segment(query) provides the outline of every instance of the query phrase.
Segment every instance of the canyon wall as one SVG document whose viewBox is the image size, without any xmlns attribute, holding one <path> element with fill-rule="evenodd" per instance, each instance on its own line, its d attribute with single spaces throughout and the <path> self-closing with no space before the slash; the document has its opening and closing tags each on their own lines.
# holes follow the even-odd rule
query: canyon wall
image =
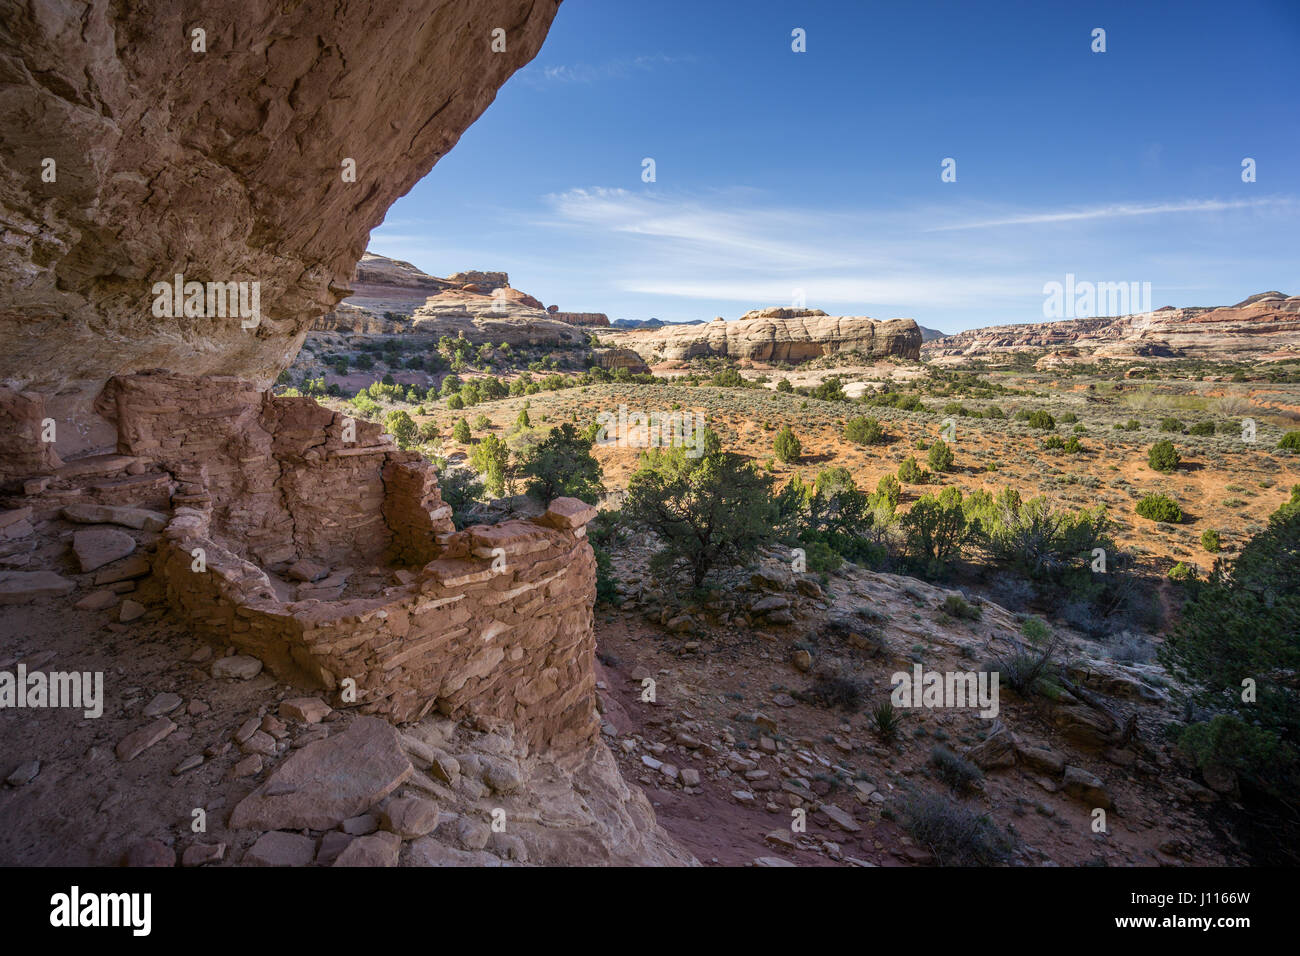
<svg viewBox="0 0 1300 956">
<path fill-rule="evenodd" d="M 1234 306 L 1171 308 L 1118 317 L 1090 317 L 1038 323 L 984 327 L 928 341 L 921 348 L 923 358 L 942 364 L 959 364 L 965 360 L 1044 350 L 1055 354 L 1046 357 L 1046 366 L 1109 359 L 1121 361 L 1189 358 L 1213 361 L 1271 361 L 1300 358 L 1300 296 L 1289 297 L 1275 291 L 1254 295 Z"/>
<path fill-rule="evenodd" d="M 720 357 L 795 364 L 830 354 L 855 351 L 871 356 L 894 356 L 916 360 L 920 356 L 921 332 L 912 319 L 879 321 L 863 317 L 832 317 L 818 310 L 776 308 L 751 311 L 732 323 L 719 318 L 708 324 L 665 326 L 657 329 L 620 332 L 604 336 L 606 343 L 637 351 L 647 362 L 688 360 L 697 357 Z"/>
<path fill-rule="evenodd" d="M 348 283 L 369 235 L 393 201 L 421 179 L 490 103 L 506 78 L 537 54 L 559 0 L 358 0 L 354 2 L 251 0 L 234 5 L 210 0 L 92 0 L 74 5 L 5 2 L 0 31 L 0 221 L 6 238 L 0 249 L 0 384 L 43 398 L 42 415 L 56 418 L 58 454 L 108 445 L 115 436 L 90 406 L 110 376 L 153 367 L 238 376 L 265 387 L 295 356 L 309 323 L 351 292 Z M 261 312 L 255 325 L 227 316 L 155 314 L 155 285 L 181 274 L 187 282 L 259 282 Z M 7 434 L 0 438 L 0 460 L 20 454 Z M 504 30 L 506 52 L 492 53 L 492 30 Z"/>
</svg>

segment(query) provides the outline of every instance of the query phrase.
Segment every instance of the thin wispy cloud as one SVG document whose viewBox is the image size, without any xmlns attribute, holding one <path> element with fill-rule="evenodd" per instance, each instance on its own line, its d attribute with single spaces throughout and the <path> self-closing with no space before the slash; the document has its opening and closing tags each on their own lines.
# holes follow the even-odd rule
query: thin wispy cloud
<svg viewBox="0 0 1300 956">
<path fill-rule="evenodd" d="M 562 84 L 585 84 L 624 79 L 640 74 L 650 73 L 655 70 L 691 62 L 693 57 L 651 54 L 609 60 L 597 63 L 556 64 L 547 66 L 538 65 L 527 67 L 519 73 L 520 77 L 535 85 Z"/>
<path fill-rule="evenodd" d="M 1206 213 L 1255 208 L 1295 208 L 1295 201 L 1285 197 L 1264 197 L 1255 199 L 1229 200 L 1210 199 L 1140 204 L 1116 204 L 1087 208 L 1018 215 L 1003 218 L 945 224 L 930 227 L 929 231 L 946 231 L 1091 220 L 1189 213 Z"/>
<path fill-rule="evenodd" d="M 544 196 L 550 215 L 534 224 L 554 235 L 568 233 L 589 252 L 588 266 L 598 265 L 601 282 L 617 294 L 713 304 L 736 303 L 736 310 L 801 301 L 836 314 L 929 316 L 972 310 L 1005 310 L 1009 319 L 1032 321 L 1041 309 L 1044 282 L 1061 280 L 1067 270 L 1097 281 L 1152 281 L 1159 296 L 1186 287 L 1205 263 L 1185 253 L 1176 269 L 1180 280 L 1163 285 L 1152 264 L 1136 265 L 1127 257 L 1118 273 L 1111 252 L 1118 231 L 1132 229 L 1115 222 L 1142 216 L 1238 213 L 1296 205 L 1292 197 L 1273 197 L 1245 200 L 1199 199 L 1099 206 L 1087 209 L 1031 211 L 982 204 L 917 206 L 901 209 L 820 209 L 783 205 L 754 190 L 724 190 L 692 194 L 589 187 Z M 1037 236 L 1029 246 L 1018 232 L 973 238 L 960 231 L 982 225 L 1031 223 L 1051 231 L 1052 243 L 1044 248 Z M 1233 220 L 1245 230 L 1254 217 Z M 935 224 L 944 216 L 958 219 L 956 224 Z"/>
</svg>

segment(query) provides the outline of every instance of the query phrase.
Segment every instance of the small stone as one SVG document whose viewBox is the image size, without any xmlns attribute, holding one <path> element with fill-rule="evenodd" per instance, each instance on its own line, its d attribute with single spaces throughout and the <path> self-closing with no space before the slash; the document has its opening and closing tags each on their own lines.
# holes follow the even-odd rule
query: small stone
<svg viewBox="0 0 1300 956">
<path fill-rule="evenodd" d="M 236 763 L 232 768 L 230 775 L 233 779 L 238 779 L 255 775 L 261 772 L 263 765 L 262 756 L 258 754 L 251 754 Z"/>
<path fill-rule="evenodd" d="M 373 833 L 379 829 L 380 823 L 378 817 L 373 814 L 363 814 L 344 820 L 341 825 L 342 831 L 346 834 L 354 836 L 360 836 Z"/>
<path fill-rule="evenodd" d="M 243 655 L 234 655 L 216 660 L 211 667 L 211 675 L 215 678 L 227 678 L 245 680 L 250 680 L 255 677 L 261 672 L 263 665 L 261 661 L 254 657 Z"/>
<path fill-rule="evenodd" d="M 256 717 L 250 717 L 242 723 L 233 735 L 233 740 L 238 744 L 242 744 L 248 740 L 251 736 L 259 730 L 260 724 L 260 720 Z"/>
<path fill-rule="evenodd" d="M 157 695 L 146 706 L 143 711 L 143 715 L 147 717 L 155 717 L 169 713 L 180 707 L 183 702 L 181 697 L 173 693 L 165 692 Z"/>
<path fill-rule="evenodd" d="M 338 830 L 331 830 L 322 837 L 317 853 L 316 862 L 321 865 L 331 865 L 355 838 Z"/>
<path fill-rule="evenodd" d="M 282 831 L 272 831 L 262 835 L 245 854 L 242 861 L 244 865 L 276 867 L 297 866 L 306 866 L 312 862 L 316 854 L 316 842 L 310 837 Z"/>
<path fill-rule="evenodd" d="M 1092 806 L 1109 810 L 1113 808 L 1112 800 L 1102 781 L 1090 773 L 1078 767 L 1068 766 L 1065 768 L 1062 789 L 1068 794 L 1075 797 Z"/>
<path fill-rule="evenodd" d="M 212 863 L 222 862 L 227 848 L 225 842 L 215 844 L 194 844 L 186 848 L 182 855 L 181 862 L 183 867 L 196 867 Z"/>
<path fill-rule="evenodd" d="M 695 787 L 700 785 L 701 779 L 698 770 L 691 768 L 683 768 L 680 772 L 680 778 L 683 785 L 689 787 Z"/>
<path fill-rule="evenodd" d="M 179 775 L 188 771 L 196 768 L 204 763 L 204 756 L 197 754 L 184 758 L 172 771 L 172 775 Z"/>
<path fill-rule="evenodd" d="M 201 644 L 190 655 L 187 660 L 192 663 L 200 663 L 208 661 L 213 656 L 213 649 L 211 645 L 207 644 Z"/>
<path fill-rule="evenodd" d="M 125 560 L 121 561 L 113 566 L 100 571 L 95 575 L 94 582 L 96 586 L 109 585 L 148 575 L 152 569 L 148 554 L 134 554 Z"/>
<path fill-rule="evenodd" d="M 851 814 L 832 804 L 823 804 L 819 809 L 830 819 L 834 825 L 847 832 L 855 833 L 860 831 L 861 827 L 854 819 Z"/>
<path fill-rule="evenodd" d="M 286 573 L 291 579 L 303 582 L 309 582 L 321 580 L 329 574 L 329 568 L 318 563 L 307 560 L 300 560 L 291 566 Z"/>
<path fill-rule="evenodd" d="M 332 708 L 322 700 L 312 697 L 305 697 L 286 700 L 280 703 L 278 711 L 281 718 L 309 724 L 317 724 L 332 712 Z"/>
<path fill-rule="evenodd" d="M 796 849 L 797 845 L 793 835 L 788 829 L 777 829 L 765 834 L 764 841 L 775 846 L 791 850 Z"/>
<path fill-rule="evenodd" d="M 404 797 L 391 800 L 382 812 L 381 819 L 384 828 L 405 839 L 415 839 L 426 835 L 434 830 L 438 822 L 439 814 L 437 806 L 432 801 L 419 797 Z"/>
<path fill-rule="evenodd" d="M 41 765 L 39 760 L 32 760 L 21 764 L 6 778 L 5 783 L 15 787 L 22 786 L 30 782 L 39 774 Z"/>
<path fill-rule="evenodd" d="M 118 620 L 122 623 L 128 623 L 137 619 L 145 614 L 147 609 L 140 603 L 130 599 L 123 600 Z"/>
<path fill-rule="evenodd" d="M 336 867 L 391 867 L 397 864 L 402 839 L 394 833 L 381 831 L 372 834 L 355 838 L 339 855 L 332 865 Z"/>
<path fill-rule="evenodd" d="M 796 669 L 805 673 L 811 670 L 812 666 L 812 657 L 810 651 L 800 648 L 795 650 L 791 656 L 791 660 Z"/>
<path fill-rule="evenodd" d="M 116 594 L 112 590 L 104 589 L 90 593 L 74 604 L 76 609 L 97 611 L 106 609 L 115 605 L 118 599 Z"/>
<path fill-rule="evenodd" d="M 247 754 L 260 754 L 266 756 L 273 756 L 276 751 L 276 742 L 270 735 L 259 730 L 252 735 L 240 745 L 243 752 Z"/>
<path fill-rule="evenodd" d="M 177 725 L 166 717 L 161 717 L 124 738 L 117 744 L 115 752 L 119 760 L 128 761 L 133 759 L 145 750 L 159 742 L 175 730 Z"/>
</svg>

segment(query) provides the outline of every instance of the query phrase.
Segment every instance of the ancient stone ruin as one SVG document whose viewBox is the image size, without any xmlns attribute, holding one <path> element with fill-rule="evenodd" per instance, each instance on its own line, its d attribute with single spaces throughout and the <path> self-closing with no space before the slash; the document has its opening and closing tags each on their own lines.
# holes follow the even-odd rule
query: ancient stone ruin
<svg viewBox="0 0 1300 956">
<path fill-rule="evenodd" d="M 323 767 L 342 753 L 315 724 L 332 713 L 396 756 L 356 813 L 413 781 L 425 791 L 384 803 L 391 815 L 416 807 L 419 827 L 396 822 L 350 857 L 395 862 L 399 845 L 439 827 L 410 858 L 416 863 L 524 861 L 526 844 L 552 862 L 600 845 L 609 858 L 690 860 L 660 834 L 644 796 L 628 792 L 599 736 L 592 621 L 595 564 L 584 530 L 596 509 L 562 497 L 535 517 L 455 530 L 429 461 L 396 446 L 379 425 L 338 414 L 307 398 L 273 396 L 268 387 L 293 360 L 309 327 L 350 294 L 349 281 L 369 233 L 490 103 L 500 85 L 539 50 L 559 0 L 452 0 L 446 3 L 244 3 L 228 10 L 163 0 L 118 5 L 99 0 L 73 8 L 38 3 L 6 15 L 0 29 L 0 95 L 8 121 L 0 132 L 0 336 L 0 548 L 0 604 L 78 600 L 77 609 L 114 608 L 113 636 L 146 613 L 204 641 L 189 660 L 212 661 L 210 679 L 269 673 L 304 694 L 233 737 L 246 756 L 213 779 L 246 781 L 290 746 L 284 720 L 302 723 L 295 766 Z M 480 800 L 508 805 L 529 772 L 547 776 L 553 806 L 571 802 L 563 827 L 537 826 L 487 844 Z M 123 767 L 205 711 L 179 712 L 165 693 L 114 750 Z M 276 830 L 242 855 L 245 862 L 332 862 L 342 845 Z M 480 736 L 493 756 L 435 754 L 429 741 L 472 748 Z M 473 294 L 506 276 L 469 272 L 452 278 Z M 127 862 L 176 857 L 146 843 Z M 238 290 L 229 310 L 211 311 L 214 291 Z M 193 847 L 199 863 L 220 860 L 225 845 Z M 260 308 L 232 310 L 250 288 Z M 199 753 L 173 772 L 207 766 Z"/>
</svg>

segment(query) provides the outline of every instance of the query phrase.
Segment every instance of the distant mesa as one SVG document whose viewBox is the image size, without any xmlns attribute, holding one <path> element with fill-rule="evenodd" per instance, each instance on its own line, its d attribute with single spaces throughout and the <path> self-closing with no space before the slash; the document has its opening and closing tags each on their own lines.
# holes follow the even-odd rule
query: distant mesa
<svg viewBox="0 0 1300 956">
<path fill-rule="evenodd" d="M 693 325 L 665 325 L 661 327 L 622 331 L 603 337 L 608 343 L 632 349 L 648 361 L 685 361 L 698 357 L 720 357 L 795 364 L 841 352 L 857 352 L 870 356 L 894 356 L 918 360 L 923 337 L 914 319 L 875 320 L 867 317 L 833 317 L 820 310 L 777 307 L 750 311 L 731 323 L 719 317 L 708 323 Z"/>
<path fill-rule="evenodd" d="M 593 359 L 595 364 L 608 371 L 614 372 L 621 368 L 626 368 L 633 374 L 648 374 L 651 370 L 640 354 L 629 348 L 613 347 L 615 348 L 600 348 L 593 350 Z"/>
<path fill-rule="evenodd" d="M 926 341 L 921 349 L 923 359 L 942 365 L 1020 352 L 1043 352 L 1037 362 L 1039 369 L 1099 360 L 1161 360 L 1191 358 L 1213 361 L 1274 361 L 1300 358 L 1300 297 L 1272 291 L 1252 295 L 1237 304 L 1223 307 L 1164 307 L 1148 312 L 1116 317 L 1079 318 L 1048 322 L 984 327 Z"/>
<path fill-rule="evenodd" d="M 556 306 L 547 307 L 535 297 L 512 287 L 507 272 L 468 270 L 442 278 L 428 275 L 410 263 L 367 252 L 357 265 L 350 293 L 335 309 L 312 322 L 311 332 L 348 332 L 358 334 L 401 334 L 462 335 L 476 343 L 551 346 L 586 344 L 588 334 L 581 329 L 588 327 L 609 327 L 609 319 L 602 313 L 563 312 Z"/>
</svg>

